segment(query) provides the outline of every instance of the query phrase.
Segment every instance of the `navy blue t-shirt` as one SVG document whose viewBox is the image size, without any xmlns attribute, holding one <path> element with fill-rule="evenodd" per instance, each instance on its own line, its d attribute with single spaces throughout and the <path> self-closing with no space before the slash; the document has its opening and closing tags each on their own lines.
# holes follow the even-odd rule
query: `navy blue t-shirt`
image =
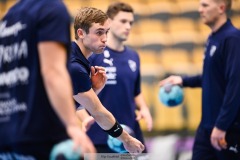
<svg viewBox="0 0 240 160">
<path fill-rule="evenodd" d="M 103 105 L 113 114 L 120 124 L 124 124 L 128 126 L 134 130 L 137 139 L 143 142 L 143 137 L 138 123 L 136 120 L 135 109 L 136 111 L 136 105 L 134 99 L 137 95 L 139 95 L 141 91 L 140 84 L 141 80 L 140 71 L 140 63 L 138 54 L 135 51 L 128 47 L 125 47 L 123 51 L 119 52 L 106 47 L 103 54 L 93 54 L 89 59 L 92 66 L 101 66 L 105 67 L 107 75 L 107 82 L 105 86 L 98 96 Z M 88 133 L 94 144 L 106 144 L 108 135 L 95 123 L 90 129 Z"/>
<path fill-rule="evenodd" d="M 62 43 L 68 48 L 70 44 L 70 17 L 64 4 L 59 0 L 42 0 L 38 1 L 34 0 L 21 0 L 14 6 L 13 6 L 0 22 L 0 131 L 0 145 L 9 145 L 9 143 L 36 142 L 43 142 L 58 141 L 68 138 L 65 128 L 51 106 L 44 85 L 42 76 L 40 70 L 38 47 L 38 42 L 49 41 L 56 41 Z"/>
<path fill-rule="evenodd" d="M 225 130 L 229 129 L 240 117 L 240 102 L 239 98 L 240 94 L 240 47 L 240 31 L 233 26 L 229 19 L 219 30 L 215 32 L 210 35 L 206 44 L 203 70 L 203 74 L 195 77 L 187 77 L 183 78 L 183 86 L 202 86 L 202 116 L 201 125 L 208 129 L 212 129 L 215 125 L 220 129 Z"/>
<path fill-rule="evenodd" d="M 89 91 L 92 87 L 92 85 L 90 75 L 90 66 L 89 61 L 85 58 L 80 49 L 78 45 L 74 42 L 72 42 L 71 48 L 70 61 L 69 59 L 68 69 L 71 76 L 73 86 L 74 94 L 74 95 L 78 95 L 76 94 L 80 93 Z M 76 101 L 76 108 L 80 107 L 79 106 L 79 105 Z"/>
</svg>

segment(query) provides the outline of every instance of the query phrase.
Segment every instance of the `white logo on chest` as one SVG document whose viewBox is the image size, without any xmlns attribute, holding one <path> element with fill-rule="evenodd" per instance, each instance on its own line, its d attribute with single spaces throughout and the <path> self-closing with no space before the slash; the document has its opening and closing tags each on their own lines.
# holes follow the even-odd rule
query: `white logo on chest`
<svg viewBox="0 0 240 160">
<path fill-rule="evenodd" d="M 111 65 L 109 66 L 113 66 L 113 59 L 112 58 L 108 59 L 104 58 L 103 61 L 105 63 Z"/>
<path fill-rule="evenodd" d="M 110 58 L 110 54 L 108 50 L 105 50 L 103 53 L 104 57 L 103 62 L 109 65 L 109 66 L 113 66 L 113 58 Z"/>
<path fill-rule="evenodd" d="M 217 48 L 216 46 L 212 45 L 210 51 L 210 56 L 212 57 L 214 54 Z"/>
<path fill-rule="evenodd" d="M 237 147 L 238 147 L 236 143 L 235 147 L 231 146 L 230 145 L 229 150 L 235 152 L 233 153 L 238 153 L 238 151 Z"/>
<path fill-rule="evenodd" d="M 137 68 L 136 63 L 136 62 L 132 60 L 128 60 L 128 62 L 130 69 L 134 72 L 135 72 Z"/>
<path fill-rule="evenodd" d="M 20 21 L 15 23 L 15 24 L 12 25 L 7 27 L 7 21 L 2 21 L 4 22 L 0 22 L 0 37 L 2 38 L 13 35 L 16 36 L 17 36 L 20 31 L 26 29 L 27 25 L 26 24 L 22 24 Z"/>
</svg>

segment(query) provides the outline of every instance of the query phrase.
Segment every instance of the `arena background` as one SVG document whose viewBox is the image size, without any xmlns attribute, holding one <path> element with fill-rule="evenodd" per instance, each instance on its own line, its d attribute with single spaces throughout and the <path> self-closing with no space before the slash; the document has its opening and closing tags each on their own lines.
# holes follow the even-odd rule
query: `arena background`
<svg viewBox="0 0 240 160">
<path fill-rule="evenodd" d="M 154 122 L 153 131 L 147 132 L 145 123 L 141 120 L 141 125 L 144 132 L 147 147 L 150 153 L 154 154 L 158 160 L 186 160 L 190 158 L 194 134 L 201 117 L 201 89 L 192 89 L 188 88 L 184 89 L 184 102 L 180 106 L 172 108 L 167 108 L 160 103 L 158 97 L 158 89 L 157 82 L 162 79 L 171 74 L 184 75 L 194 75 L 202 72 L 203 47 L 210 29 L 201 23 L 198 11 L 199 0 L 122 0 L 122 2 L 130 3 L 135 11 L 135 21 L 129 38 L 126 44 L 137 50 L 141 59 L 142 85 L 143 93 L 152 113 Z M 115 0 L 63 0 L 72 16 L 74 17 L 78 9 L 84 6 L 92 6 L 106 11 L 107 6 Z M 230 16 L 235 26 L 240 28 L 240 0 L 233 0 L 232 9 Z M 7 11 L 18 0 L 0 0 L 0 19 Z M 72 28 L 72 39 L 74 38 L 73 33 L 73 26 Z"/>
</svg>

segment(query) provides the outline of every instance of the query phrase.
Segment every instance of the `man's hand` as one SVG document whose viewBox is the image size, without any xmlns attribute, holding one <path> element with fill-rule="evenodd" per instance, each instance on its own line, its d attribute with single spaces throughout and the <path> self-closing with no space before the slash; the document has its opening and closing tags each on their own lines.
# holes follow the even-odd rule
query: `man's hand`
<svg viewBox="0 0 240 160">
<path fill-rule="evenodd" d="M 170 76 L 167 78 L 160 81 L 159 84 L 160 87 L 164 85 L 169 83 L 170 84 L 182 85 L 182 80 L 181 76 L 177 76 L 171 75 L 173 76 Z"/>
<path fill-rule="evenodd" d="M 94 160 L 96 155 L 95 156 L 96 151 L 93 144 L 89 138 L 86 134 L 86 133 L 83 132 L 78 125 L 71 125 L 67 126 L 67 132 L 71 139 L 73 140 L 74 144 L 74 149 L 80 148 L 82 156 L 83 155 L 86 153 L 91 153 L 89 157 L 87 157 L 91 160 Z"/>
<path fill-rule="evenodd" d="M 221 130 L 216 127 L 214 127 L 214 128 L 211 135 L 211 143 L 214 148 L 220 151 L 220 150 L 228 148 L 227 147 L 227 143 L 225 139 L 226 133 L 225 131 Z"/>
<path fill-rule="evenodd" d="M 96 94 L 98 94 L 104 87 L 107 80 L 106 72 L 104 67 L 96 66 L 95 67 L 91 66 L 91 76 L 92 86 L 94 87 L 92 87 Z"/>
<path fill-rule="evenodd" d="M 86 118 L 82 121 L 82 130 L 85 132 L 87 132 L 90 128 L 95 122 L 95 119 L 91 116 L 90 116 Z"/>
<path fill-rule="evenodd" d="M 137 115 L 136 120 L 139 121 L 139 120 L 144 119 L 147 124 L 147 128 L 149 132 L 150 130 L 151 132 L 153 124 L 152 117 L 150 113 L 149 109 L 146 105 L 146 107 L 141 107 L 137 113 Z"/>
<path fill-rule="evenodd" d="M 123 132 L 120 137 L 118 137 L 119 140 L 123 142 L 124 148 L 131 154 L 138 154 L 142 153 L 142 152 L 145 148 L 143 144 L 138 140 L 135 138 L 134 138 L 127 133 L 127 132 L 123 130 Z"/>
</svg>

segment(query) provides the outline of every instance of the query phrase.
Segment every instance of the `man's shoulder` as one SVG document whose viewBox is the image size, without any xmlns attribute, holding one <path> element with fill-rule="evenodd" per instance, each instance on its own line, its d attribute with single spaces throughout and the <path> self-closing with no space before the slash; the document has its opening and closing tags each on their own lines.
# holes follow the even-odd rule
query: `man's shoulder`
<svg viewBox="0 0 240 160">
<path fill-rule="evenodd" d="M 139 55 L 137 51 L 130 46 L 125 46 L 125 51 L 126 51 L 128 55 L 133 55 L 131 56 L 139 57 Z"/>
<path fill-rule="evenodd" d="M 41 11 L 44 11 L 44 8 L 47 7 L 47 9 L 51 8 L 50 12 L 51 11 L 53 11 L 57 9 L 65 9 L 66 7 L 62 1 L 60 0 L 50 0 L 52 1 L 46 0 L 42 0 L 38 1 L 32 0 L 28 0 L 26 1 L 19 1 L 19 3 L 17 3 L 17 5 L 21 5 L 21 7 L 31 7 L 26 11 L 31 11 L 33 9 L 38 9 L 42 12 L 39 13 L 44 13 Z"/>
<path fill-rule="evenodd" d="M 133 52 L 135 54 L 137 54 L 137 51 L 135 49 L 128 45 L 125 45 L 125 47 L 126 51 Z"/>
<path fill-rule="evenodd" d="M 71 76 L 72 77 L 84 76 L 83 75 L 89 76 L 89 69 L 82 64 L 79 63 L 75 61 L 76 62 L 71 62 L 68 66 L 68 70 Z"/>
<path fill-rule="evenodd" d="M 226 34 L 226 36 L 224 38 L 225 41 L 228 40 L 226 41 L 231 40 L 236 40 L 237 43 L 239 43 L 240 37 L 240 30 L 236 28 L 235 28 L 231 30 Z"/>
<path fill-rule="evenodd" d="M 232 39 L 236 39 L 240 38 L 240 30 L 233 26 L 233 25 L 229 25 L 223 29 L 221 29 L 221 31 L 217 33 L 217 36 L 216 37 L 220 43 L 226 43 L 228 41 L 232 41 Z"/>
</svg>

